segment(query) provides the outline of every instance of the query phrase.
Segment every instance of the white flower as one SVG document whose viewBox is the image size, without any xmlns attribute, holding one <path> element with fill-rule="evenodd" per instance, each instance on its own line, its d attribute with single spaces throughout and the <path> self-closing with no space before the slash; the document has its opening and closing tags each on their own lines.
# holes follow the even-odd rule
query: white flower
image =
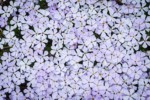
<svg viewBox="0 0 150 100">
<path fill-rule="evenodd" d="M 85 13 L 87 12 L 77 12 L 76 17 L 77 20 L 80 21 L 85 21 L 88 17 L 89 16 Z"/>
<path fill-rule="evenodd" d="M 22 76 L 20 72 L 15 72 L 12 77 L 13 81 L 16 85 L 20 85 L 20 84 L 25 82 L 25 78 L 24 80 L 25 76 L 23 74 Z"/>
<path fill-rule="evenodd" d="M 113 10 L 111 9 L 112 3 L 113 2 L 107 1 L 105 0 L 103 3 L 103 4 L 105 8 L 103 11 L 104 14 L 107 14 L 107 12 Z"/>
<path fill-rule="evenodd" d="M 132 100 L 137 99 L 137 95 L 133 89 L 127 90 L 128 89 L 124 89 L 123 92 L 123 94 L 126 96 L 123 96 L 123 99 L 126 100 Z"/>
<path fill-rule="evenodd" d="M 16 90 L 10 93 L 12 94 L 10 96 L 11 100 L 16 100 L 25 99 L 24 95 L 23 94 L 20 90 L 19 87 L 16 87 Z"/>
<path fill-rule="evenodd" d="M 59 4 L 58 2 L 58 6 L 60 9 L 64 9 L 69 6 L 70 6 L 70 2 L 62 0 L 60 0 Z"/>
<path fill-rule="evenodd" d="M 11 82 L 9 82 L 5 84 L 4 85 L 5 90 L 3 91 L 10 93 L 14 90 L 14 84 Z"/>
<path fill-rule="evenodd" d="M 85 26 L 86 28 L 93 31 L 94 30 L 98 27 L 97 26 L 96 20 L 92 19 L 88 19 L 90 20 L 87 20 L 87 24 L 89 24 Z"/>
<path fill-rule="evenodd" d="M 124 43 L 126 38 L 127 34 L 124 33 L 122 34 L 115 35 L 115 34 L 112 36 L 116 41 L 113 42 L 115 43 L 117 47 L 121 46 L 122 43 Z"/>
<path fill-rule="evenodd" d="M 0 8 L 0 14 L 3 14 L 0 16 L 5 17 L 10 17 L 10 15 L 13 11 L 14 10 L 10 7 L 12 6 L 4 6 L 2 10 L 2 5 Z"/>
<path fill-rule="evenodd" d="M 25 96 L 26 98 L 30 98 L 33 99 L 35 95 L 34 92 L 35 91 L 31 88 L 29 86 L 28 88 L 24 90 Z"/>
<path fill-rule="evenodd" d="M 69 60 L 72 60 L 67 63 L 71 65 L 69 66 L 73 66 L 75 72 L 75 70 L 77 70 L 82 67 L 82 65 L 78 63 L 81 61 L 81 58 L 77 56 L 73 56 L 75 57 L 71 57 L 73 58 Z"/>
<path fill-rule="evenodd" d="M 44 16 L 48 16 L 50 13 L 49 12 L 45 10 L 39 9 L 38 12 L 42 14 Z"/>
<path fill-rule="evenodd" d="M 58 20 L 60 20 L 62 18 L 62 14 L 61 16 L 60 12 L 56 11 L 54 14 L 54 18 Z"/>
<path fill-rule="evenodd" d="M 11 8 L 14 12 L 17 11 L 17 8 L 15 7 L 19 6 L 19 2 L 16 2 L 10 1 L 10 4 Z"/>
<path fill-rule="evenodd" d="M 100 22 L 98 26 L 97 25 L 98 29 L 97 27 L 96 32 L 98 34 L 105 33 L 110 34 L 111 32 L 107 22 L 107 18 L 105 17 L 104 17 L 100 19 Z"/>
<path fill-rule="evenodd" d="M 0 100 L 4 100 L 6 96 L 4 91 L 0 91 Z"/>
<path fill-rule="evenodd" d="M 150 37 L 145 34 L 142 34 L 142 36 L 144 40 L 138 43 L 142 44 L 143 49 L 144 48 L 147 48 L 147 46 L 150 46 L 150 41 L 147 40 L 150 38 Z"/>
<path fill-rule="evenodd" d="M 18 17 L 13 17 L 13 18 L 10 22 L 10 24 L 16 26 L 20 28 L 22 25 L 22 23 L 20 22 Z"/>
<path fill-rule="evenodd" d="M 29 66 L 31 63 L 31 61 L 26 58 L 27 59 L 23 59 L 23 61 L 18 62 L 18 66 L 19 66 L 21 71 L 25 71 L 28 70 L 26 71 L 30 70 L 30 66 Z"/>
</svg>

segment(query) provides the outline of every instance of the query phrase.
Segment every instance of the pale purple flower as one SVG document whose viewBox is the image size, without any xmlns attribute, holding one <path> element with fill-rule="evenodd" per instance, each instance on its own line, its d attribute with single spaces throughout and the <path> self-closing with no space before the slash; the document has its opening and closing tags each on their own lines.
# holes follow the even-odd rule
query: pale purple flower
<svg viewBox="0 0 150 100">
<path fill-rule="evenodd" d="M 134 28 L 141 31 L 142 30 L 144 30 L 146 28 L 146 24 L 144 22 L 145 18 L 139 18 L 135 19 L 135 20 L 133 24 Z"/>
<path fill-rule="evenodd" d="M 142 44 L 143 49 L 144 48 L 147 48 L 147 46 L 150 46 L 150 42 L 148 40 L 149 38 L 150 37 L 145 34 L 142 34 L 143 39 L 144 40 L 138 43 Z"/>
<path fill-rule="evenodd" d="M 7 25 L 7 20 L 9 19 L 1 17 L 0 18 L 0 27 L 5 27 L 3 26 Z"/>
<path fill-rule="evenodd" d="M 1 16 L 5 18 L 6 17 L 10 17 L 10 15 L 13 11 L 14 10 L 10 7 L 12 6 L 4 6 L 3 9 L 1 5 L 0 10 L 0 12 Z"/>
<path fill-rule="evenodd" d="M 21 92 L 19 87 L 16 87 L 15 91 L 11 92 L 10 98 L 12 99 L 10 100 L 16 100 L 25 99 L 25 98 L 22 92 Z"/>
<path fill-rule="evenodd" d="M 124 89 L 123 91 L 123 95 L 124 93 L 123 99 L 127 99 L 128 100 L 128 99 L 132 100 L 137 99 L 137 95 L 133 89 L 127 90 L 128 89 Z"/>
</svg>

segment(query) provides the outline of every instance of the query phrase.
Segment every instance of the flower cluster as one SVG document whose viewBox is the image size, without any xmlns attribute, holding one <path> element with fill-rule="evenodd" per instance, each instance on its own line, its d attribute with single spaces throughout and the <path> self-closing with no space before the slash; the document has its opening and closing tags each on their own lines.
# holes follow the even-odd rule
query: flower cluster
<svg viewBox="0 0 150 100">
<path fill-rule="evenodd" d="M 150 45 L 150 0 L 121 0 L 122 4 L 118 4 L 115 0 L 39 0 L 14 0 L 9 2 L 9 5 L 0 6 L 0 25 L 1 29 L 0 38 L 0 51 L 2 51 L 0 56 L 0 100 L 56 100 L 123 100 L 150 100 L 150 56 L 146 52 Z"/>
</svg>

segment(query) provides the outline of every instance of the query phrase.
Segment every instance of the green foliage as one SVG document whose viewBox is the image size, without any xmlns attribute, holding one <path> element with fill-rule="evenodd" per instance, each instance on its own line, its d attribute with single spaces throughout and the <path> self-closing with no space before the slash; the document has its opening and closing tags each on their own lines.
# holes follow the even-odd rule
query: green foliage
<svg viewBox="0 0 150 100">
<path fill-rule="evenodd" d="M 21 31 L 18 29 L 18 27 L 13 31 L 15 32 L 15 36 L 20 39 L 22 39 Z"/>
<path fill-rule="evenodd" d="M 49 7 L 48 6 L 46 0 L 40 0 L 39 3 L 41 9 L 45 9 Z"/>
<path fill-rule="evenodd" d="M 48 51 L 49 55 L 50 53 L 52 44 L 52 40 L 48 39 L 48 43 L 46 43 L 46 45 L 45 50 Z"/>
</svg>

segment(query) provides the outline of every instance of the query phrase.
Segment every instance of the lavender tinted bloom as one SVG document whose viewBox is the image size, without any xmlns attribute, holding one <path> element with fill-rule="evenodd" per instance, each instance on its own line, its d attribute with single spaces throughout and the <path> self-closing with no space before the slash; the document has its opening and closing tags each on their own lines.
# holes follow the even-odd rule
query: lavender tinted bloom
<svg viewBox="0 0 150 100">
<path fill-rule="evenodd" d="M 0 17 L 0 27 L 5 27 L 3 26 L 7 25 L 7 18 Z"/>
<path fill-rule="evenodd" d="M 17 87 L 15 91 L 12 92 L 10 98 L 13 100 L 17 100 L 24 99 L 23 92 L 22 94 L 19 88 L 20 87 Z"/>
</svg>

